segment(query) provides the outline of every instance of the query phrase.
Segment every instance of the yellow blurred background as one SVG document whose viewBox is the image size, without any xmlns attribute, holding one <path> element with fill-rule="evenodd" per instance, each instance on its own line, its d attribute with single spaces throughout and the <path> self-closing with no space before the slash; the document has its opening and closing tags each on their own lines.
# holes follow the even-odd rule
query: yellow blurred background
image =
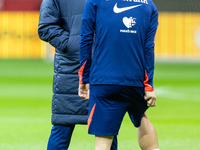
<svg viewBox="0 0 200 150">
<path fill-rule="evenodd" d="M 0 43 L 1 47 L 0 54 L 0 58 L 14 58 L 18 59 L 33 58 L 44 58 L 45 56 L 45 47 L 44 43 L 40 40 L 37 33 L 37 29 L 39 17 L 39 12 L 5 12 L 5 11 L 0 13 L 0 19 L 2 23 L 0 25 Z"/>
<path fill-rule="evenodd" d="M 193 59 L 191 60 L 197 59 L 197 61 L 200 57 L 200 13 L 193 13 L 187 12 L 189 13 L 181 12 L 160 12 L 159 15 L 159 24 L 157 33 L 155 41 L 156 46 L 155 47 L 156 58 L 159 59 Z"/>
<path fill-rule="evenodd" d="M 179 59 L 200 60 L 200 13 L 194 12 L 159 12 L 159 25 L 155 40 L 155 51 L 156 59 L 160 60 Z M 39 11 L 0 11 L 0 18 L 1 21 L 0 26 L 0 46 L 1 44 L 0 53 L 0 59 L 10 59 L 8 58 L 17 59 L 42 59 L 54 53 L 54 48 L 43 42 L 39 39 L 37 31 L 39 16 Z"/>
</svg>

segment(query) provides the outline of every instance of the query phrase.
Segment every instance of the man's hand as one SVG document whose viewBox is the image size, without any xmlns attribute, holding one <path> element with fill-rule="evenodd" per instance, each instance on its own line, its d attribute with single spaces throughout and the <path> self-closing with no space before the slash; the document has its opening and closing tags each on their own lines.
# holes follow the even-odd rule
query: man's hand
<svg viewBox="0 0 200 150">
<path fill-rule="evenodd" d="M 154 92 L 155 91 L 145 91 L 145 96 L 144 97 L 147 102 L 147 106 L 152 107 L 156 106 L 156 96 Z"/>
<path fill-rule="evenodd" d="M 83 98 L 87 100 L 89 99 L 89 84 L 79 84 L 78 95 L 82 98 Z"/>
</svg>

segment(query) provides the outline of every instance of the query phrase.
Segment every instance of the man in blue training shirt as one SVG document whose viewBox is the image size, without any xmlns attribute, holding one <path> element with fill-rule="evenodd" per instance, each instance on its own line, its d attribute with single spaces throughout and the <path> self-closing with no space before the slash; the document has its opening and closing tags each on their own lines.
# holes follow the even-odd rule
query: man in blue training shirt
<svg viewBox="0 0 200 150">
<path fill-rule="evenodd" d="M 131 120 L 135 127 L 140 127 L 142 117 L 148 108 L 156 105 L 156 96 L 153 89 L 154 59 L 154 39 L 158 24 L 158 11 L 154 4 L 151 0 L 86 0 L 85 6 L 82 17 L 81 28 L 80 57 L 80 61 L 81 67 L 79 71 L 79 96 L 86 99 L 89 98 L 89 87 L 90 89 L 89 111 L 88 126 L 88 133 L 95 135 L 95 150 L 108 150 L 110 147 L 114 136 L 118 134 L 121 123 L 126 112 L 128 112 Z M 92 46 L 94 35 L 95 32 L 95 45 L 92 59 Z M 150 150 L 159 148 L 157 144 L 149 148 L 140 148 Z"/>
</svg>

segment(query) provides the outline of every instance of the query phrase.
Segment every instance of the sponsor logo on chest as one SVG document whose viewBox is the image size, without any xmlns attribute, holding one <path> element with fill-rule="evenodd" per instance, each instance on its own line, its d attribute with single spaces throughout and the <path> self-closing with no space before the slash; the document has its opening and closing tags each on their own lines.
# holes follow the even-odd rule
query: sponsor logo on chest
<svg viewBox="0 0 200 150">
<path fill-rule="evenodd" d="M 123 0 L 121 1 L 134 2 L 138 2 L 148 4 L 148 1 L 146 0 Z"/>
</svg>

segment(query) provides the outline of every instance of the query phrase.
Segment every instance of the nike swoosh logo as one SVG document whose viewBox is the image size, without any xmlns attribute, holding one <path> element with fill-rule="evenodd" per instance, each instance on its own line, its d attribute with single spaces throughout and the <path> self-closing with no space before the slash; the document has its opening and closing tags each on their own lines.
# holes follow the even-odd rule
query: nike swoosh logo
<svg viewBox="0 0 200 150">
<path fill-rule="evenodd" d="M 116 13 L 120 13 L 134 8 L 141 6 L 142 4 L 132 6 L 120 8 L 117 7 L 117 3 L 116 3 L 113 9 L 114 12 Z"/>
</svg>

